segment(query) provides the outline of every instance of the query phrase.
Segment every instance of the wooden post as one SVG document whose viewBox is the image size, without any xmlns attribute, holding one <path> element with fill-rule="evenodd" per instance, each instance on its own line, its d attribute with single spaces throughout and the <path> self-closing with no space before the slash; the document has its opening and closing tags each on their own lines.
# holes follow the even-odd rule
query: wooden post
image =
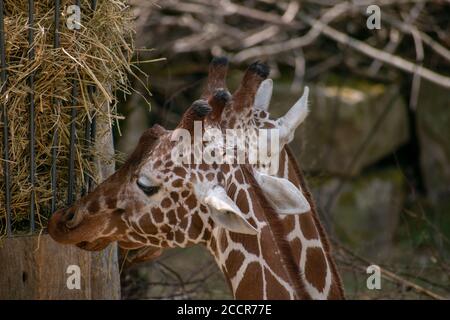
<svg viewBox="0 0 450 320">
<path fill-rule="evenodd" d="M 120 299 L 120 283 L 118 267 L 116 245 L 111 245 L 101 252 L 88 252 L 73 246 L 58 244 L 48 234 L 40 235 L 8 238 L 1 241 L 0 256 L 0 299 Z M 80 289 L 68 289 L 67 283 L 69 278 L 73 273 L 69 266 L 78 266 L 80 270 Z"/>
<path fill-rule="evenodd" d="M 102 251 L 98 252 L 89 252 L 72 245 L 64 245 L 57 243 L 47 234 L 28 236 L 18 236 L 0 240 L 0 299 L 120 299 L 120 284 L 117 243 L 112 244 Z M 103 119 L 97 119 L 96 146 L 92 146 L 102 155 L 95 159 L 95 164 L 98 169 L 99 181 L 103 181 L 114 172 L 114 152 L 112 132 L 108 122 Z M 80 289 L 70 289 L 67 284 L 69 277 L 75 273 L 71 266 L 79 267 L 80 275 Z M 103 109 L 109 107 L 104 102 Z"/>
</svg>

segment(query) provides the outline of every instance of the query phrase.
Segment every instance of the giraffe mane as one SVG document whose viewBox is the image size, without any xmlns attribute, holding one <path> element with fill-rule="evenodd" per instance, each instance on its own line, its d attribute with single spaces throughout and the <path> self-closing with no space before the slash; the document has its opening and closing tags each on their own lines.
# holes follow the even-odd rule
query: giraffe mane
<svg viewBox="0 0 450 320">
<path fill-rule="evenodd" d="M 244 177 L 250 185 L 256 196 L 259 204 L 261 205 L 265 219 L 275 244 L 280 254 L 282 264 L 284 267 L 290 283 L 293 287 L 298 298 L 306 300 L 311 300 L 312 298 L 308 293 L 302 280 L 303 278 L 303 273 L 296 263 L 289 243 L 285 237 L 286 232 L 278 215 L 272 207 L 261 189 L 253 174 L 252 166 L 248 165 L 242 165 Z M 299 277 L 300 274 L 300 280 L 296 281 Z"/>
</svg>

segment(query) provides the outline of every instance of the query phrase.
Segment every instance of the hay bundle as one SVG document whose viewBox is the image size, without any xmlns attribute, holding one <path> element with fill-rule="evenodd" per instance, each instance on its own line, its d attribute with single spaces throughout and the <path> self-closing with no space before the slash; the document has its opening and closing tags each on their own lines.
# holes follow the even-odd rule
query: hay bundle
<svg viewBox="0 0 450 320">
<path fill-rule="evenodd" d="M 131 14 L 125 0 L 96 0 L 96 8 L 91 8 L 91 1 L 81 1 L 81 30 L 71 30 L 66 26 L 67 6 L 74 4 L 74 1 L 61 0 L 59 31 L 59 48 L 54 48 L 55 26 L 55 5 L 53 0 L 45 0 L 35 1 L 33 30 L 34 38 L 32 45 L 35 52 L 34 60 L 29 58 L 30 45 L 28 41 L 29 24 L 28 15 L 28 0 L 4 0 L 4 27 L 6 43 L 7 82 L 0 97 L 0 105 L 7 108 L 9 120 L 9 153 L 12 202 L 12 227 L 16 232 L 28 226 L 31 193 L 30 174 L 29 124 L 29 99 L 30 87 L 27 79 L 34 72 L 35 129 L 36 135 L 35 150 L 36 179 L 35 186 L 36 227 L 46 226 L 46 218 L 50 212 L 50 205 L 52 196 L 51 181 L 52 145 L 54 131 L 57 137 L 56 151 L 57 155 L 56 170 L 58 184 L 57 195 L 58 207 L 65 206 L 67 197 L 69 145 L 72 107 L 76 109 L 75 180 L 75 193 L 79 194 L 81 186 L 85 184 L 87 175 L 97 180 L 97 172 L 91 160 L 98 156 L 95 148 L 87 148 L 85 136 L 85 122 L 96 118 L 98 122 L 103 121 L 113 125 L 117 119 L 114 95 L 117 91 L 129 92 L 127 76 L 131 73 L 130 62 L 133 51 L 133 34 Z M 5 233 L 5 183 L 2 159 L 0 163 L 0 235 Z M 0 131 L 3 135 L 3 118 L 0 122 Z M 3 136 L 0 145 L 3 159 Z M 98 139 L 102 132 L 97 132 Z"/>
</svg>

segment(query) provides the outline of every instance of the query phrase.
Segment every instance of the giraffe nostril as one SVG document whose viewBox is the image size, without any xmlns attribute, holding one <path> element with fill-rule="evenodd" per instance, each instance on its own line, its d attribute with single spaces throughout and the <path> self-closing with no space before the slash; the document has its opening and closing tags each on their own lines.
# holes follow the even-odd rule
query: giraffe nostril
<svg viewBox="0 0 450 320">
<path fill-rule="evenodd" d="M 75 211 L 76 210 L 70 209 L 66 211 L 64 218 L 66 227 L 70 229 L 76 227 L 79 223 L 80 222 Z"/>
<path fill-rule="evenodd" d="M 69 222 L 72 220 L 73 220 L 73 219 L 75 215 L 73 211 L 69 211 L 66 215 L 66 221 Z"/>
</svg>

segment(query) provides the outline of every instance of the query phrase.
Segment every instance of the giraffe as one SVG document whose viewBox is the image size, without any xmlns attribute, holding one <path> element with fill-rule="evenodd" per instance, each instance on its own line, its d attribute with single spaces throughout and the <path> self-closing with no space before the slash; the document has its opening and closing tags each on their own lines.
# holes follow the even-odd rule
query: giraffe
<svg viewBox="0 0 450 320">
<path fill-rule="evenodd" d="M 331 250 L 328 238 L 318 216 L 317 210 L 303 174 L 288 144 L 293 140 L 293 130 L 290 130 L 290 134 L 285 134 L 287 139 L 284 143 L 284 147 L 279 156 L 280 162 L 275 171 L 269 173 L 289 180 L 303 192 L 310 206 L 310 211 L 302 215 L 284 215 L 283 220 L 286 230 L 293 230 L 287 236 L 293 250 L 293 254 L 302 271 L 311 273 L 311 270 L 325 270 L 318 273 L 332 278 L 326 279 L 324 283 L 330 283 L 328 289 L 320 293 L 304 279 L 311 295 L 316 297 L 333 299 L 344 298 L 343 286 L 335 263 L 331 255 Z M 265 79 L 258 88 L 253 104 L 240 104 L 227 109 L 222 113 L 221 126 L 228 128 L 243 128 L 247 131 L 246 138 L 255 137 L 249 132 L 254 132 L 258 129 L 265 129 L 282 127 L 282 122 L 289 122 L 293 119 L 300 123 L 305 119 L 307 112 L 302 112 L 301 107 L 305 105 L 305 98 L 308 94 L 308 87 L 305 88 L 306 93 L 301 97 L 285 116 L 277 120 L 271 120 L 268 110 L 273 90 L 273 80 Z M 207 83 L 202 96 L 208 96 L 214 88 L 226 88 L 226 78 L 228 66 L 228 61 L 226 57 L 219 57 L 214 59 L 211 65 Z M 268 68 L 263 65 L 258 65 L 262 70 L 262 77 L 266 78 L 269 73 Z M 310 260 L 309 269 L 305 269 L 306 260 Z M 258 170 L 271 171 L 260 166 Z M 299 113 L 299 118 L 295 117 L 295 112 Z M 243 89 L 244 95 L 249 91 Z M 298 126 L 298 123 L 289 125 Z"/>
<path fill-rule="evenodd" d="M 334 289 L 329 268 L 320 275 L 306 263 L 309 255 L 299 262 L 293 251 L 304 252 L 292 242 L 295 233 L 302 232 L 299 223 L 287 230 L 286 216 L 303 216 L 310 208 L 309 201 L 305 210 L 305 197 L 302 191 L 286 178 L 274 176 L 258 170 L 258 166 L 245 163 L 180 164 L 173 161 L 172 152 L 176 144 L 173 138 L 175 132 L 156 125 L 143 133 L 135 150 L 121 168 L 90 193 L 77 201 L 72 207 L 59 210 L 53 214 L 49 222 L 48 230 L 53 239 L 60 243 L 74 245 L 86 250 L 100 250 L 116 240 L 121 248 L 139 249 L 137 259 L 144 260 L 159 255 L 163 249 L 173 247 L 184 247 L 195 244 L 203 244 L 211 252 L 229 284 L 236 299 L 308 299 L 341 298 L 339 290 Z M 243 110 L 253 103 L 258 87 L 268 74 L 262 64 L 253 64 L 247 71 L 239 89 L 233 96 L 220 86 L 223 82 L 220 76 L 225 69 L 221 60 L 212 62 L 210 80 L 206 92 L 200 100 L 195 101 L 184 114 L 177 128 L 193 133 L 195 121 L 201 121 L 205 128 L 223 129 L 225 110 Z M 317 242 L 321 239 L 305 239 L 301 240 Z M 206 147 L 213 142 L 204 142 Z"/>
</svg>

